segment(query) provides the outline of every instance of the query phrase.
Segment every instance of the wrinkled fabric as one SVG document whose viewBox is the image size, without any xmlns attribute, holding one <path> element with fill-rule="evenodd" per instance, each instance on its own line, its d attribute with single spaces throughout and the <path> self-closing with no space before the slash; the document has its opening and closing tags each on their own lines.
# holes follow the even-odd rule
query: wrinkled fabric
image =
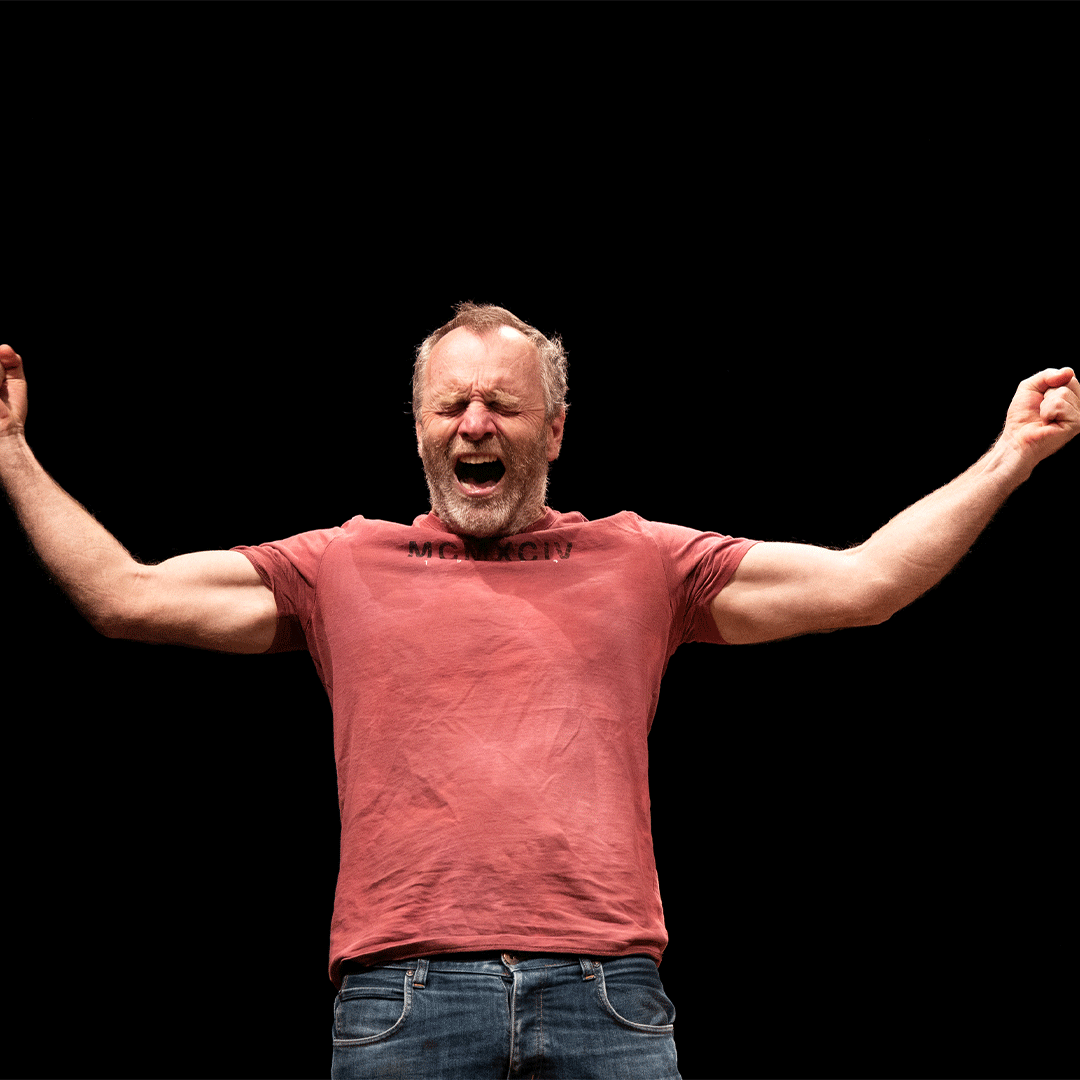
<svg viewBox="0 0 1080 1080">
<path fill-rule="evenodd" d="M 481 544 L 449 533 L 433 513 L 417 518 L 411 526 L 356 517 L 344 525 L 254 547 L 240 547 L 275 595 L 280 617 L 273 649 L 308 648 L 332 704 L 342 834 L 339 872 L 331 932 L 331 978 L 340 986 L 339 964 L 346 958 L 378 963 L 423 954 L 496 949 L 612 956 L 650 955 L 658 964 L 667 941 L 652 846 L 647 743 L 663 674 L 674 649 L 686 641 L 721 641 L 708 607 L 754 542 L 647 521 L 629 512 L 597 521 L 551 511 L 521 535 Z"/>
</svg>

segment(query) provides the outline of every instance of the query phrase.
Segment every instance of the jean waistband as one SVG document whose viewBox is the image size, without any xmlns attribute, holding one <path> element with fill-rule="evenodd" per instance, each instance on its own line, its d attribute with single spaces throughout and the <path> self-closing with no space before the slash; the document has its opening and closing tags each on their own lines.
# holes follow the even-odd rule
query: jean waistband
<svg viewBox="0 0 1080 1080">
<path fill-rule="evenodd" d="M 569 964 L 579 964 L 583 958 L 602 963 L 616 958 L 599 955 L 584 956 L 575 953 L 532 952 L 508 950 L 491 950 L 470 952 L 426 954 L 420 957 L 403 957 L 369 963 L 358 960 L 343 960 L 340 966 L 340 975 L 357 974 L 376 967 L 415 965 L 421 958 L 429 964 L 450 963 L 506 963 L 513 965 L 527 961 L 540 959 Z"/>
<path fill-rule="evenodd" d="M 436 954 L 429 958 L 412 958 L 365 966 L 352 961 L 343 962 L 341 970 L 344 984 L 353 974 L 362 977 L 364 972 L 378 969 L 389 970 L 404 966 L 414 988 L 425 989 L 430 969 L 447 973 L 448 965 L 452 964 L 454 974 L 465 973 L 502 974 L 504 978 L 511 972 L 532 961 L 539 960 L 543 963 L 532 970 L 572 967 L 580 970 L 580 977 L 586 982 L 594 980 L 603 970 L 601 960 L 566 954 L 512 954 L 503 952 L 466 954 L 471 958 L 463 961 L 458 959 L 462 954 Z M 441 958 L 449 955 L 449 960 Z"/>
</svg>

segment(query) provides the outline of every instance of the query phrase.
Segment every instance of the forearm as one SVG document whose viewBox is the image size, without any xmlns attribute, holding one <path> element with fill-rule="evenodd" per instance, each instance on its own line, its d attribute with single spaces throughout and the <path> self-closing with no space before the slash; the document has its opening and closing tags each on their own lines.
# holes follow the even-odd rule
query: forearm
<svg viewBox="0 0 1080 1080">
<path fill-rule="evenodd" d="M 860 577 L 872 583 L 876 618 L 882 620 L 897 612 L 940 582 L 963 558 L 1010 495 L 1031 472 L 1004 443 L 999 441 L 988 453 L 954 481 L 922 499 L 892 519 L 858 549 Z"/>
<path fill-rule="evenodd" d="M 79 611 L 102 633 L 110 633 L 120 617 L 126 595 L 136 577 L 138 565 L 120 543 L 46 473 L 21 436 L 0 438 L 0 481 L 19 520 L 39 558 Z"/>
</svg>

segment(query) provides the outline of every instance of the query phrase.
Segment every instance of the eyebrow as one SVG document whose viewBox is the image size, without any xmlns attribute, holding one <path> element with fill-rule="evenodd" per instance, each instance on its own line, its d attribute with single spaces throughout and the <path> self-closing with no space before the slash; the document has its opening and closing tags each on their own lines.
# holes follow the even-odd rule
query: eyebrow
<svg viewBox="0 0 1080 1080">
<path fill-rule="evenodd" d="M 431 405 L 436 408 L 458 403 L 470 399 L 472 395 L 472 388 L 466 388 L 456 389 L 452 388 L 441 393 L 437 393 L 432 396 Z M 487 403 L 503 406 L 517 406 L 521 404 L 521 400 L 515 395 L 499 389 L 493 389 L 482 393 L 483 400 Z"/>
</svg>

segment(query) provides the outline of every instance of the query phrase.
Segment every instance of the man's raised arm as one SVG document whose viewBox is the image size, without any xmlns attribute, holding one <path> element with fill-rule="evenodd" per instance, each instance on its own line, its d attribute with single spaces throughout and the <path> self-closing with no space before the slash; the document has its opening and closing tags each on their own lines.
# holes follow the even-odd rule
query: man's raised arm
<svg viewBox="0 0 1080 1080">
<path fill-rule="evenodd" d="M 762 642 L 806 633 L 881 623 L 938 583 L 961 559 L 1013 491 L 1028 478 L 1036 465 L 1080 433 L 1080 385 L 1072 368 L 1046 370 L 1021 383 L 1010 406 L 1003 431 L 990 451 L 957 479 L 902 512 L 858 547 L 842 552 L 799 544 L 761 543 L 748 552 L 729 583 L 712 602 L 712 613 L 722 636 L 731 644 Z M 1074 512 L 1075 491 L 1065 494 L 1053 512 Z"/>
<path fill-rule="evenodd" d="M 103 635 L 245 653 L 265 652 L 273 640 L 277 623 L 276 601 L 249 561 L 239 552 L 221 551 L 185 554 L 152 567 L 139 564 L 110 533 L 48 476 L 31 452 L 24 435 L 27 406 L 26 382 L 21 359 L 7 344 L 0 347 L 0 481 L 38 556 L 83 616 Z"/>
</svg>

